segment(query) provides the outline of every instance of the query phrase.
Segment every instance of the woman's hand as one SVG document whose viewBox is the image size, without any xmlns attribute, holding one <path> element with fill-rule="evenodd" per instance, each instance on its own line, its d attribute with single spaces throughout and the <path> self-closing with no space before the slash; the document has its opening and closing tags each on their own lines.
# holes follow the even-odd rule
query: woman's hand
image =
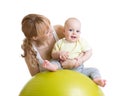
<svg viewBox="0 0 120 96">
<path fill-rule="evenodd" d="M 75 68 L 76 68 L 82 64 L 83 64 L 83 61 L 81 57 L 81 59 L 79 58 L 74 58 L 76 61 L 74 67 Z"/>
</svg>

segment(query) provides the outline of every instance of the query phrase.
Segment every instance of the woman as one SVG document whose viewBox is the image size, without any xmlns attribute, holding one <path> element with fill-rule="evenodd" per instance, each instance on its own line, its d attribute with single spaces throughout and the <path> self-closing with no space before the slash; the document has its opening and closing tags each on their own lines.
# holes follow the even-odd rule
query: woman
<svg viewBox="0 0 120 96">
<path fill-rule="evenodd" d="M 51 52 L 54 44 L 58 39 L 59 37 L 59 39 L 64 37 L 63 32 L 63 27 L 61 25 L 57 25 L 52 28 L 51 24 L 49 20 L 49 19 L 42 15 L 36 14 L 29 14 L 25 16 L 22 21 L 22 30 L 25 36 L 25 38 L 22 45 L 22 50 L 23 48 L 24 54 L 21 56 L 24 57 L 29 70 L 30 74 L 33 76 L 38 73 L 42 71 L 44 71 L 44 67 L 43 69 L 42 66 L 41 66 L 45 59 L 46 60 L 50 60 L 51 58 Z M 55 32 L 54 30 L 55 28 Z"/>
</svg>

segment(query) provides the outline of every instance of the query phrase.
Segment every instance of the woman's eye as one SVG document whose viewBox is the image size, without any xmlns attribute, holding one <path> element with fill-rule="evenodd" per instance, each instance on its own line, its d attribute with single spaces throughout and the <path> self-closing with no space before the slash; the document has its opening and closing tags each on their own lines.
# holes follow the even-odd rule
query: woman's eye
<svg viewBox="0 0 120 96">
<path fill-rule="evenodd" d="M 51 30 L 49 30 L 44 33 L 47 34 L 51 32 Z"/>
<path fill-rule="evenodd" d="M 48 34 L 50 32 L 46 31 L 45 34 Z"/>
</svg>

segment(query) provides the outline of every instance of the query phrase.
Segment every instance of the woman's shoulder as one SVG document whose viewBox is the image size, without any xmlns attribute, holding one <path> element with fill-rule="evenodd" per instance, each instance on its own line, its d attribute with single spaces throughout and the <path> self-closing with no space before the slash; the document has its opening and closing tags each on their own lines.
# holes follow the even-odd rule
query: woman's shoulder
<svg viewBox="0 0 120 96">
<path fill-rule="evenodd" d="M 59 39 L 63 38 L 64 36 L 63 31 L 64 33 L 64 27 L 61 25 L 55 25 L 53 26 L 57 34 Z"/>
</svg>

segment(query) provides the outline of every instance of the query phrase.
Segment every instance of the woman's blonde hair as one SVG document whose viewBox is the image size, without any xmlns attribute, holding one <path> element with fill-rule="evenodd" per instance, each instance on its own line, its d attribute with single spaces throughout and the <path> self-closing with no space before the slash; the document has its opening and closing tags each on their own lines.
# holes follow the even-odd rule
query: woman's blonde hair
<svg viewBox="0 0 120 96">
<path fill-rule="evenodd" d="M 27 15 L 23 18 L 23 19 L 21 23 L 22 23 L 22 31 L 24 34 L 26 38 L 24 40 L 22 46 L 21 46 L 24 52 L 25 53 L 21 56 L 23 57 L 27 57 L 26 56 L 30 55 L 29 58 L 30 60 L 31 58 L 31 64 L 38 64 L 38 61 L 36 57 L 36 52 L 33 48 L 32 43 L 32 38 L 37 36 L 42 33 L 43 35 L 44 31 L 45 33 L 47 29 L 48 31 L 50 27 L 50 23 L 49 19 L 42 15 L 36 14 L 29 14 Z"/>
</svg>

